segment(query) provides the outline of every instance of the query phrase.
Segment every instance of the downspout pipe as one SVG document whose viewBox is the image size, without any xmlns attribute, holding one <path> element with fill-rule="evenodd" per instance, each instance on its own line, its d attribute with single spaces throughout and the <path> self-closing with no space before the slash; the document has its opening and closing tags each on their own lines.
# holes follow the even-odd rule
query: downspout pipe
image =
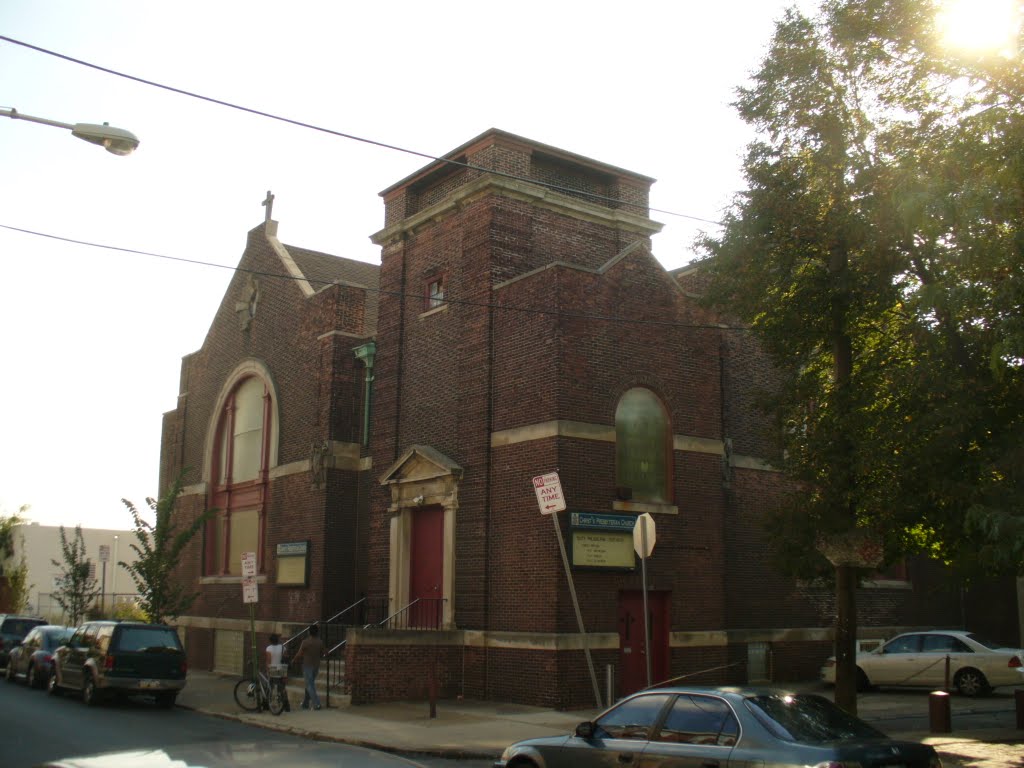
<svg viewBox="0 0 1024 768">
<path fill-rule="evenodd" d="M 371 341 L 353 349 L 355 357 L 364 363 L 366 370 L 363 417 L 362 440 L 363 447 L 367 447 L 369 439 L 369 429 L 372 395 L 373 370 L 376 348 L 375 342 Z"/>
</svg>

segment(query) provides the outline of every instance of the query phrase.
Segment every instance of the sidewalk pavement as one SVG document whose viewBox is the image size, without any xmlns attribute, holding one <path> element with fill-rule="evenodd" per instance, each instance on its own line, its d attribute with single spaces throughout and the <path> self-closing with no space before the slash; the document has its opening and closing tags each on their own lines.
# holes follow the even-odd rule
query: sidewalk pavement
<svg viewBox="0 0 1024 768">
<path fill-rule="evenodd" d="M 178 700 L 179 706 L 292 734 L 374 748 L 391 752 L 416 753 L 452 758 L 496 758 L 506 746 L 521 739 L 571 733 L 580 722 L 596 717 L 600 710 L 560 711 L 503 702 L 438 700 L 433 719 L 428 702 L 400 702 L 352 706 L 347 697 L 331 692 L 330 707 L 321 691 L 322 711 L 299 709 L 303 692 L 301 681 L 291 677 L 288 688 L 292 710 L 276 717 L 267 712 L 251 713 L 240 710 L 232 695 L 238 677 L 193 670 Z M 862 695 L 858 700 L 859 716 L 891 736 L 929 743 L 940 753 L 945 768 L 1024 768 L 1024 730 L 1014 729 L 1014 695 L 999 689 L 995 696 L 976 699 L 950 696 L 953 733 L 937 735 L 927 731 L 929 697 L 921 692 Z M 831 691 L 818 683 L 807 683 L 796 687 L 831 697 Z M 961 730 L 956 723 L 968 716 L 984 725 Z"/>
</svg>

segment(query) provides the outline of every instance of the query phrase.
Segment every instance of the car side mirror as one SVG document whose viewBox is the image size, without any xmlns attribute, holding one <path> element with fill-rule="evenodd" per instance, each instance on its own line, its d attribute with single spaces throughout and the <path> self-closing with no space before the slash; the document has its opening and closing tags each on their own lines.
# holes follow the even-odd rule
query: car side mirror
<svg viewBox="0 0 1024 768">
<path fill-rule="evenodd" d="M 595 727 L 593 723 L 588 721 L 579 724 L 575 730 L 575 735 L 580 738 L 587 739 L 592 739 L 595 731 Z"/>
</svg>

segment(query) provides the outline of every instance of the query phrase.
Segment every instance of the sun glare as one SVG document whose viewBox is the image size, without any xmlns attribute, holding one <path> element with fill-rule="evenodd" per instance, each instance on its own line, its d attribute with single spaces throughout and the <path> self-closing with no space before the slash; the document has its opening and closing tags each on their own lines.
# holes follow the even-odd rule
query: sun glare
<svg viewBox="0 0 1024 768">
<path fill-rule="evenodd" d="M 939 28 L 946 45 L 975 52 L 990 52 L 1009 57 L 1017 55 L 1021 18 L 1021 0 L 946 0 L 943 4 L 938 19 Z"/>
</svg>

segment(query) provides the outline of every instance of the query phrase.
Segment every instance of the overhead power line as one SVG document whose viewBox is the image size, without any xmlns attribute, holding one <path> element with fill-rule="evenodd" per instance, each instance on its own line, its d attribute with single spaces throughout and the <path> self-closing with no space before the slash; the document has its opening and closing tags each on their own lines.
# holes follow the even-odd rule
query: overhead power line
<svg viewBox="0 0 1024 768">
<path fill-rule="evenodd" d="M 710 323 L 703 324 L 641 319 L 522 306 L 498 303 L 466 300 L 446 296 L 443 302 L 448 304 L 483 308 L 527 314 L 544 315 L 569 319 L 576 319 L 673 328 L 745 331 L 749 328 Z M 336 281 L 306 276 L 295 276 L 283 273 L 269 272 L 169 255 L 82 240 L 28 229 L 0 223 L 0 228 L 29 235 L 100 249 L 220 269 L 272 279 L 295 281 L 304 280 L 309 283 L 321 287 L 332 285 Z M 422 294 L 367 287 L 366 291 L 379 294 L 416 300 L 422 299 Z"/>
<path fill-rule="evenodd" d="M 375 140 L 346 133 L 208 96 L 149 80 L 79 59 L 0 34 L 0 40 L 121 78 L 240 111 L 343 138 L 423 158 L 428 160 L 479 171 L 516 180 L 525 181 L 558 191 L 588 196 L 593 199 L 642 210 L 697 221 L 721 227 L 723 222 L 688 214 L 636 204 L 620 199 L 513 174 L 442 157 Z"/>
</svg>

